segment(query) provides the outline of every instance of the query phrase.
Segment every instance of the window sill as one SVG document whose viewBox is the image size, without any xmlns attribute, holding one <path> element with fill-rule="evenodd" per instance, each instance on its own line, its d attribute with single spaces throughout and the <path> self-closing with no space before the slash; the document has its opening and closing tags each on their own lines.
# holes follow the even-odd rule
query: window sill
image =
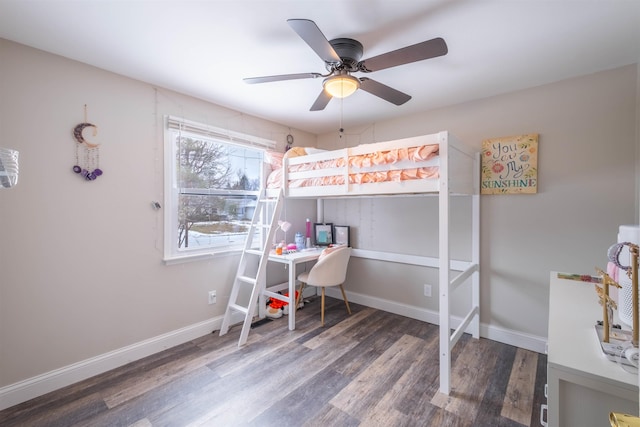
<svg viewBox="0 0 640 427">
<path fill-rule="evenodd" d="M 163 258 L 163 263 L 166 265 L 171 265 L 180 264 L 198 261 L 209 260 L 215 257 L 228 256 L 240 254 L 243 251 L 239 250 L 228 250 L 230 251 L 218 252 L 197 253 L 185 255 L 170 256 Z"/>
</svg>

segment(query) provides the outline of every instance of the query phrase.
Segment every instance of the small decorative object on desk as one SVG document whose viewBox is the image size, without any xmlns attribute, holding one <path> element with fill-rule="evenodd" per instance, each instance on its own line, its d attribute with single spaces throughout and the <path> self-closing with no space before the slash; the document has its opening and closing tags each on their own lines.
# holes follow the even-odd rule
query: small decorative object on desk
<svg viewBox="0 0 640 427">
<path fill-rule="evenodd" d="M 334 243 L 337 245 L 343 245 L 350 246 L 350 226 L 340 226 L 336 225 L 334 228 Z"/>
<path fill-rule="evenodd" d="M 302 234 L 302 233 L 299 232 L 295 234 L 295 243 L 297 250 L 301 250 L 305 249 L 305 238 Z"/>
<path fill-rule="evenodd" d="M 295 243 L 291 243 L 286 245 L 286 252 L 287 254 L 294 253 L 297 251 L 297 247 Z"/>
<path fill-rule="evenodd" d="M 328 246 L 333 243 L 332 230 L 333 223 L 316 223 L 314 225 L 315 233 L 316 245 L 321 246 Z"/>
<path fill-rule="evenodd" d="M 305 243 L 305 247 L 306 249 L 310 249 L 312 245 L 311 244 L 311 223 L 309 218 L 307 218 L 306 221 L 306 226 Z"/>
</svg>

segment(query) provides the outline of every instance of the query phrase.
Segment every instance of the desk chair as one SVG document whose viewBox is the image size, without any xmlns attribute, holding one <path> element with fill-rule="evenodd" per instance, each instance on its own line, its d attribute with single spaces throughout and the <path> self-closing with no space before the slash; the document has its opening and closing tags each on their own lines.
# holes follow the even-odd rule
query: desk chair
<svg viewBox="0 0 640 427">
<path fill-rule="evenodd" d="M 338 247 L 325 249 L 318 259 L 317 263 L 312 267 L 310 271 L 300 274 L 297 278 L 301 283 L 295 306 L 298 307 L 299 301 L 302 295 L 303 290 L 306 285 L 321 287 L 321 322 L 324 327 L 325 288 L 328 286 L 340 286 L 340 287 L 349 315 L 351 312 L 343 286 L 351 253 L 351 248 L 346 246 L 340 246 Z"/>
</svg>

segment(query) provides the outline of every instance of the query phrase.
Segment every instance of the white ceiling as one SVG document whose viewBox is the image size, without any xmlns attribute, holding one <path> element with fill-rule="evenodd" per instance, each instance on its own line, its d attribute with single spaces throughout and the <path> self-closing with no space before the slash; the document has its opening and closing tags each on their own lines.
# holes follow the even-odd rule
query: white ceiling
<svg viewBox="0 0 640 427">
<path fill-rule="evenodd" d="M 0 37 L 80 61 L 107 70 L 187 94 L 240 111 L 317 134 L 360 125 L 525 88 L 638 62 L 640 58 L 640 0 L 334 0 L 124 1 L 0 0 Z M 436 37 L 444 37 L 450 52 L 445 56 L 376 72 L 366 76 L 413 96 L 412 100 L 401 106 L 396 106 L 361 90 L 342 101 L 333 99 L 324 111 L 309 112 L 322 87 L 321 78 L 249 85 L 241 80 L 246 77 L 309 72 L 326 73 L 323 62 L 285 22 L 290 18 L 313 19 L 328 39 L 347 37 L 356 39 L 364 45 L 363 59 Z"/>
</svg>

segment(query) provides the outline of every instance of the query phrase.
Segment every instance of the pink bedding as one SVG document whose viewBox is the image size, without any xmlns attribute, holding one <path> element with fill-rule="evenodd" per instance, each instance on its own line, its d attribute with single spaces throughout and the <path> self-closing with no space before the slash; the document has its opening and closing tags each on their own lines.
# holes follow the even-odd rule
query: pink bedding
<svg viewBox="0 0 640 427">
<path fill-rule="evenodd" d="M 401 162 L 406 165 L 410 162 L 419 162 L 428 160 L 438 155 L 438 145 L 425 145 L 417 147 L 402 148 L 358 155 L 353 155 L 348 157 L 349 175 L 349 184 L 360 184 L 393 181 L 397 182 L 406 180 L 419 179 L 433 179 L 438 178 L 439 166 L 391 168 L 387 170 L 366 171 L 366 168 L 383 165 L 395 165 Z M 341 168 L 345 166 L 345 157 L 340 157 L 325 161 L 312 161 L 290 166 L 289 172 L 296 172 L 334 168 Z M 335 175 L 293 180 L 289 181 L 289 187 L 297 187 L 331 185 L 344 185 L 344 174 Z M 277 188 L 281 186 L 282 180 L 282 168 L 274 170 L 268 178 L 267 188 Z"/>
</svg>

